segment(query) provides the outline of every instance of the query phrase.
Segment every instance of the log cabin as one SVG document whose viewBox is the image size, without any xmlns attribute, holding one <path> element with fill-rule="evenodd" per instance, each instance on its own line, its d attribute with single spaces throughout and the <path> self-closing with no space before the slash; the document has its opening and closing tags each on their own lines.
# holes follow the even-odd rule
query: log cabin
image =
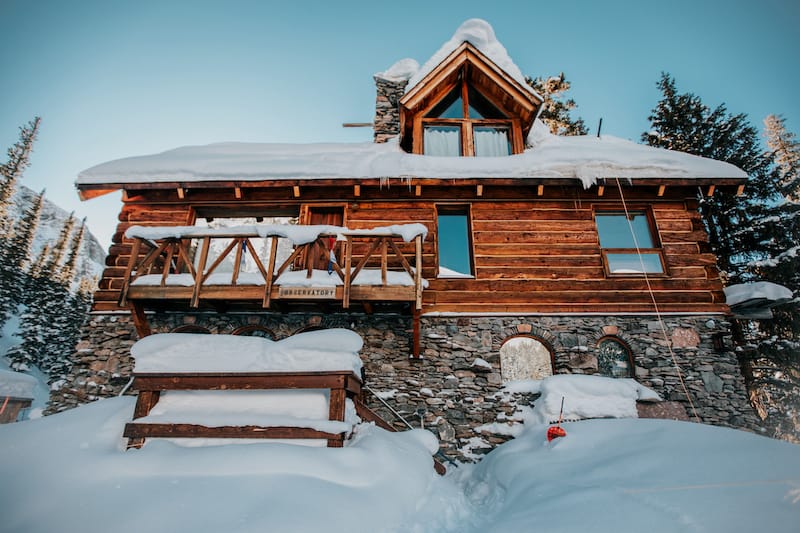
<svg viewBox="0 0 800 533">
<path fill-rule="evenodd" d="M 530 397 L 501 393 L 506 382 L 574 372 L 636 379 L 664 397 L 661 414 L 732 427 L 751 427 L 755 420 L 729 339 L 729 314 L 720 277 L 697 206 L 704 196 L 741 193 L 747 174 L 730 164 L 642 145 L 609 136 L 555 136 L 538 118 L 544 99 L 532 89 L 486 22 L 470 19 L 422 66 L 405 59 L 377 75 L 373 143 L 285 144 L 225 143 L 190 147 L 103 163 L 80 174 L 76 185 L 82 200 L 122 190 L 120 217 L 90 316 L 77 349 L 71 379 L 51 396 L 50 412 L 121 391 L 131 374 L 130 344 L 154 332 L 234 333 L 280 339 L 308 329 L 344 327 L 362 335 L 367 404 L 390 420 L 389 407 L 437 432 L 445 452 L 458 457 L 489 448 L 509 437 L 487 426 L 510 419 Z"/>
</svg>

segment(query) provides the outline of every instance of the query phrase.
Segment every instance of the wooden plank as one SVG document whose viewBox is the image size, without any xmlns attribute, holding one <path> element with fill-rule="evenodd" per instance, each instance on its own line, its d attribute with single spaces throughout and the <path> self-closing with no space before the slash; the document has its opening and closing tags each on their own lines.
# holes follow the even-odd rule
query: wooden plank
<svg viewBox="0 0 800 533">
<path fill-rule="evenodd" d="M 345 417 L 345 404 L 346 396 L 344 388 L 331 388 L 329 394 L 329 420 L 344 421 Z"/>
<path fill-rule="evenodd" d="M 331 372 L 273 373 L 192 373 L 170 374 L 136 373 L 133 388 L 140 391 L 171 390 L 221 390 L 314 389 L 337 388 L 356 393 L 360 392 L 360 380 L 349 371 Z"/>
<path fill-rule="evenodd" d="M 333 433 L 320 431 L 309 428 L 286 427 L 234 426 L 208 427 L 194 424 L 138 423 L 126 423 L 123 436 L 132 439 L 161 438 L 253 438 L 276 439 L 321 439 L 343 441 L 345 433 Z"/>
</svg>

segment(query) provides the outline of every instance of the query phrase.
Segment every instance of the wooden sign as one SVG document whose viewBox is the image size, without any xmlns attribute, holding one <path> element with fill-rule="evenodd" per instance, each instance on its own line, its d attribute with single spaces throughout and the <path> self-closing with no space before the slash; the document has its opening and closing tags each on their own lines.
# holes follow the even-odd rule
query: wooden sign
<svg viewBox="0 0 800 533">
<path fill-rule="evenodd" d="M 335 299 L 336 295 L 336 286 L 324 287 L 304 287 L 282 286 L 279 289 L 279 298 L 290 299 Z"/>
</svg>

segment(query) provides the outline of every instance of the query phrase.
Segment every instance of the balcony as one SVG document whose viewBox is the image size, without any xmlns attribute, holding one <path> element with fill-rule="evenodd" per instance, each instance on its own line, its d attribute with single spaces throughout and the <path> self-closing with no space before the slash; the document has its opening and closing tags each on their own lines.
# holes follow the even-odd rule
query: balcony
<svg viewBox="0 0 800 533">
<path fill-rule="evenodd" d="M 379 302 L 407 302 L 415 312 L 422 308 L 422 291 L 428 284 L 422 277 L 422 244 L 428 230 L 421 224 L 403 225 L 355 230 L 334 226 L 254 225 L 222 228 L 182 227 L 132 227 L 125 234 L 132 242 L 131 259 L 127 266 L 119 301 L 120 305 L 133 304 L 135 312 L 141 312 L 146 305 L 164 301 L 183 302 L 196 309 L 203 303 L 243 303 L 268 309 L 276 302 L 335 302 L 347 310 L 355 301 L 365 306 Z"/>
</svg>

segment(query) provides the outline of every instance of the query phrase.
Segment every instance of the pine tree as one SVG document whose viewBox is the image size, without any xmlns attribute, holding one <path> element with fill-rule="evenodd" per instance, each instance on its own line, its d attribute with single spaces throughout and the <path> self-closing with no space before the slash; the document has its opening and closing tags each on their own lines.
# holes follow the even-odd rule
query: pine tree
<svg viewBox="0 0 800 533">
<path fill-rule="evenodd" d="M 553 76 L 546 78 L 539 77 L 534 79 L 526 78 L 527 83 L 539 94 L 545 99 L 539 117 L 554 135 L 584 135 L 588 132 L 583 120 L 579 118 L 573 119 L 570 112 L 578 106 L 573 99 L 565 97 L 565 93 L 570 89 L 571 85 L 566 79 L 563 72 L 558 76 Z"/>
<path fill-rule="evenodd" d="M 785 118 L 774 115 L 770 115 L 764 119 L 765 134 L 767 145 L 773 155 L 774 161 L 779 170 L 780 192 L 788 201 L 800 202 L 800 146 L 793 133 L 788 132 L 785 127 Z"/>
<path fill-rule="evenodd" d="M 17 182 L 29 164 L 30 154 L 39 129 L 40 117 L 35 117 L 33 121 L 20 128 L 20 140 L 8 150 L 8 161 L 0 166 L 0 239 L 4 239 L 8 236 L 13 223 L 11 212 L 11 208 Z"/>
<path fill-rule="evenodd" d="M 72 238 L 66 260 L 56 273 L 55 278 L 62 284 L 69 287 L 75 276 L 81 247 L 85 233 L 85 226 L 86 220 L 84 217 L 78 230 Z"/>
<path fill-rule="evenodd" d="M 12 312 L 22 303 L 26 278 L 25 271 L 28 265 L 34 237 L 37 229 L 44 200 L 44 191 L 42 191 L 14 226 L 12 236 L 8 242 L 8 246 L 4 254 L 0 255 L 0 327 L 4 324 Z"/>
<path fill-rule="evenodd" d="M 70 213 L 69 217 L 64 223 L 55 244 L 52 248 L 49 256 L 42 265 L 40 275 L 51 277 L 56 275 L 61 266 L 62 261 L 66 252 L 68 243 L 75 223 L 74 213 Z"/>
<path fill-rule="evenodd" d="M 777 191 L 775 174 L 769 154 L 761 149 L 757 130 L 750 124 L 745 114 L 730 115 L 723 104 L 712 110 L 697 96 L 691 93 L 678 93 L 674 79 L 664 72 L 657 85 L 663 96 L 648 118 L 651 123 L 650 131 L 642 135 L 642 140 L 653 146 L 689 153 L 730 163 L 744 170 L 749 176 L 745 196 L 718 194 L 710 198 L 699 195 L 701 213 L 711 246 L 718 259 L 718 265 L 728 279 L 735 282 L 748 278 L 747 263 L 752 257 L 747 254 L 753 244 L 749 235 L 741 231 L 763 206 L 767 202 L 774 200 Z"/>
</svg>

